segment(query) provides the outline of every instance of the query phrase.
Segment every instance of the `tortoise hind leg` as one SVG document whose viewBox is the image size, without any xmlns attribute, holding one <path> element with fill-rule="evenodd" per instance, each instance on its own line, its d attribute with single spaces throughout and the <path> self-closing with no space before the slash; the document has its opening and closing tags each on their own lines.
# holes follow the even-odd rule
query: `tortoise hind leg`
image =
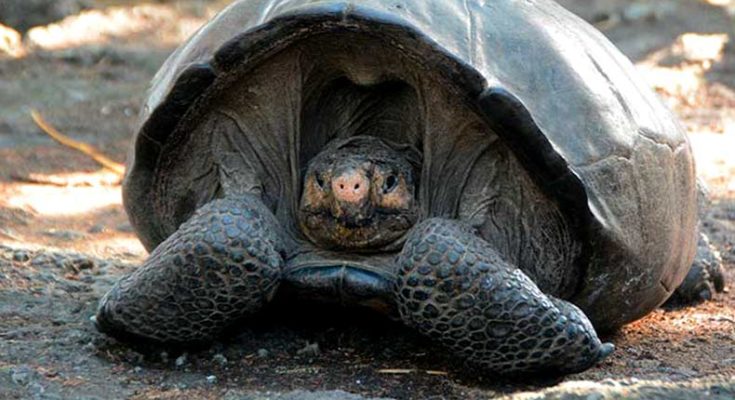
<svg viewBox="0 0 735 400">
<path fill-rule="evenodd" d="M 258 198 L 248 196 L 213 201 L 200 209 L 172 235 L 155 249 L 142 267 L 119 280 L 101 300 L 96 317 L 96 323 L 99 330 L 119 338 L 141 338 L 158 342 L 181 344 L 203 342 L 211 339 L 234 322 L 260 309 L 273 295 L 278 285 L 283 265 L 283 240 L 276 219 Z"/>
<path fill-rule="evenodd" d="M 714 293 L 725 291 L 726 277 L 720 254 L 712 244 L 705 233 L 704 224 L 708 217 L 711 206 L 710 194 L 706 183 L 699 177 L 697 183 L 697 193 L 698 213 L 700 218 L 697 248 L 695 258 L 691 267 L 683 281 L 667 301 L 666 306 L 678 306 L 695 304 L 712 299 Z"/>
<path fill-rule="evenodd" d="M 710 243 L 709 239 L 704 233 L 700 233 L 695 259 L 689 271 L 684 280 L 669 299 L 666 304 L 672 306 L 695 304 L 705 301 L 711 300 L 716 292 L 723 292 L 725 288 L 725 273 L 720 254 Z"/>
<path fill-rule="evenodd" d="M 544 295 L 522 271 L 507 263 L 483 240 L 468 227 L 457 221 L 442 219 L 432 219 L 416 226 L 399 257 L 400 266 L 396 292 L 400 315 L 404 321 L 430 337 L 437 339 L 471 363 L 495 372 L 506 374 L 540 371 L 572 373 L 587 369 L 609 354 L 614 347 L 610 344 L 602 344 L 586 316 L 575 306 L 565 301 Z"/>
</svg>

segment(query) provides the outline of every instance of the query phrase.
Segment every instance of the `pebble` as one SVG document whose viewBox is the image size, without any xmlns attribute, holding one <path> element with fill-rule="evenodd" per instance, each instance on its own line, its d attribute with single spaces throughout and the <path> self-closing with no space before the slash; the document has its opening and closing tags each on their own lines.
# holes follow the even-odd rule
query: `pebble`
<svg viewBox="0 0 735 400">
<path fill-rule="evenodd" d="M 73 261 L 76 267 L 80 270 L 90 270 L 95 268 L 95 261 L 85 256 L 81 255 L 77 255 Z"/>
<path fill-rule="evenodd" d="M 73 281 L 66 280 L 62 281 L 59 281 L 57 284 L 60 289 L 68 293 L 75 293 L 88 292 L 92 290 L 89 287 L 82 283 L 80 283 Z"/>
<path fill-rule="evenodd" d="M 125 223 L 121 224 L 116 227 L 117 231 L 127 233 L 131 233 L 134 231 L 133 230 L 132 226 L 128 223 Z"/>
<path fill-rule="evenodd" d="M 175 362 L 175 366 L 177 367 L 181 367 L 185 365 L 187 362 L 187 358 L 188 358 L 186 353 L 185 353 L 180 356 L 176 358 Z"/>
<path fill-rule="evenodd" d="M 299 355 L 316 356 L 320 354 L 320 349 L 318 343 L 307 343 L 303 348 L 297 351 L 298 356 Z"/>
<path fill-rule="evenodd" d="M 88 229 L 88 233 L 96 234 L 97 233 L 102 233 L 106 231 L 107 230 L 105 226 L 101 224 L 96 224 Z"/>
<path fill-rule="evenodd" d="M 11 379 L 14 383 L 18 385 L 25 386 L 29 384 L 30 382 L 32 371 L 29 367 L 25 366 L 21 366 L 11 370 Z"/>
<path fill-rule="evenodd" d="M 62 230 L 51 229 L 43 232 L 43 234 L 47 236 L 59 239 L 70 240 L 76 240 L 81 239 L 87 237 L 84 233 L 76 231 L 70 230 Z"/>
<path fill-rule="evenodd" d="M 48 283 L 49 282 L 55 282 L 58 280 L 56 276 L 52 273 L 48 272 L 40 272 L 36 277 L 39 281 Z"/>
<path fill-rule="evenodd" d="M 28 252 L 23 250 L 18 250 L 14 252 L 13 256 L 13 260 L 17 262 L 26 262 L 30 260 L 30 256 Z"/>
<path fill-rule="evenodd" d="M 647 359 L 643 359 L 641 360 L 634 360 L 630 362 L 630 364 L 637 368 L 648 369 L 656 368 L 660 366 L 660 361 L 656 360 Z"/>
<path fill-rule="evenodd" d="M 34 382 L 29 385 L 29 391 L 34 394 L 33 395 L 34 398 L 42 398 L 41 396 L 43 396 L 46 390 L 44 386 L 37 382 Z M 46 398 L 45 395 L 43 398 Z"/>
<path fill-rule="evenodd" d="M 220 365 L 223 366 L 227 365 L 228 361 L 228 359 L 223 355 L 219 353 L 218 353 L 213 356 L 213 360 Z"/>
</svg>

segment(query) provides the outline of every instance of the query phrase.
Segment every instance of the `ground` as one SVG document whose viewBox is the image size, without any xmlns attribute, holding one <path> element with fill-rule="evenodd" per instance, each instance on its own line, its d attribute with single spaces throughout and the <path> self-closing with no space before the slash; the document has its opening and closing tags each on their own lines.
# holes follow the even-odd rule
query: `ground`
<svg viewBox="0 0 735 400">
<path fill-rule="evenodd" d="M 567 377 L 512 381 L 482 375 L 452 361 L 451 355 L 410 331 L 370 313 L 329 309 L 305 310 L 274 304 L 271 314 L 279 317 L 259 320 L 250 327 L 206 349 L 184 352 L 175 349 L 131 348 L 98 334 L 89 320 L 99 298 L 119 276 L 134 269 L 146 256 L 122 209 L 117 175 L 104 171 L 90 159 L 52 141 L 31 121 L 30 110 L 35 108 L 60 131 L 94 146 L 123 163 L 147 84 L 168 53 L 223 6 L 227 1 L 168 1 L 92 0 L 59 2 L 53 10 L 36 9 L 32 23 L 21 17 L 30 11 L 8 8 L 0 11 L 0 27 L 0 398 L 276 398 L 280 399 L 385 397 L 392 398 L 485 398 L 504 395 L 529 398 L 610 393 L 665 393 L 670 398 L 681 388 L 692 387 L 703 396 L 735 397 L 735 289 L 693 308 L 664 308 L 606 338 L 617 346 L 612 356 L 587 372 Z M 713 203 L 704 227 L 722 255 L 730 283 L 735 282 L 735 42 L 733 38 L 735 2 L 727 0 L 568 0 L 561 2 L 597 26 L 626 53 L 667 104 L 678 113 L 689 132 L 702 178 L 709 185 Z M 52 252 L 80 254 L 76 262 Z M 42 0 L 10 3 L 36 6 Z"/>
</svg>

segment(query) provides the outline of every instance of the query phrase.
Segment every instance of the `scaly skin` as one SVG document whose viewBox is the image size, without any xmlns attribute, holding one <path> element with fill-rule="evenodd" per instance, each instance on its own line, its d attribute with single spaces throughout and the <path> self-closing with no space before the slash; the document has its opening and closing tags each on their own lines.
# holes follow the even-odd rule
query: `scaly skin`
<svg viewBox="0 0 735 400">
<path fill-rule="evenodd" d="M 612 345 L 601 343 L 587 317 L 571 303 L 545 295 L 521 270 L 507 262 L 467 225 L 455 220 L 433 218 L 412 227 L 416 215 L 414 178 L 407 162 L 391 165 L 391 157 L 402 158 L 400 154 L 373 140 L 362 139 L 361 146 L 324 150 L 329 163 L 312 160 L 301 205 L 301 225 L 316 244 L 351 251 L 365 250 L 362 245 L 354 247 L 356 238 L 337 229 L 358 230 L 365 224 L 366 246 L 384 246 L 382 235 L 391 227 L 389 211 L 413 220 L 395 234 L 410 232 L 398 260 L 399 268 L 395 291 L 396 302 L 403 320 L 423 333 L 442 342 L 462 357 L 487 371 L 510 374 L 549 370 L 559 373 L 571 373 L 589 368 L 612 351 Z M 210 341 L 226 328 L 260 309 L 275 294 L 284 266 L 285 238 L 279 223 L 258 198 L 246 195 L 213 201 L 200 209 L 170 237 L 159 246 L 141 268 L 120 280 L 101 301 L 96 320 L 100 330 L 122 338 L 132 337 L 173 344 L 186 344 Z M 304 218 L 317 218 L 311 226 Z M 367 150 L 383 154 L 381 158 Z"/>
<path fill-rule="evenodd" d="M 142 267 L 120 280 L 100 302 L 96 322 L 100 330 L 118 337 L 136 337 L 161 342 L 182 344 L 208 341 L 237 320 L 259 310 L 272 296 L 278 285 L 284 262 L 283 257 L 284 246 L 280 228 L 271 212 L 256 197 L 247 196 L 213 201 L 199 210 L 171 236 L 156 248 Z"/>
<path fill-rule="evenodd" d="M 414 229 L 398 259 L 400 267 L 396 288 L 396 297 L 402 319 L 426 335 L 440 341 L 472 364 L 503 374 L 543 371 L 569 373 L 581 371 L 590 367 L 609 354 L 614 347 L 610 344 L 602 344 L 586 316 L 571 303 L 545 295 L 537 287 L 522 271 L 506 262 L 483 240 L 467 226 L 458 221 L 436 218 L 422 222 Z"/>
</svg>

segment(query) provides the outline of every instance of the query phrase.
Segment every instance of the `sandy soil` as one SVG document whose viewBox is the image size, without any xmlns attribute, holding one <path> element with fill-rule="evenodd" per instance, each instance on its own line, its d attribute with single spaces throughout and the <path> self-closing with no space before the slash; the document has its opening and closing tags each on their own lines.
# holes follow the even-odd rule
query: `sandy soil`
<svg viewBox="0 0 735 400">
<path fill-rule="evenodd" d="M 120 204 L 120 190 L 115 177 L 84 156 L 54 143 L 35 126 L 28 113 L 36 108 L 61 131 L 95 146 L 122 163 L 148 81 L 174 47 L 216 12 L 226 1 L 159 1 L 136 5 L 124 0 L 78 2 L 88 9 L 81 13 L 72 5 L 66 19 L 57 13 L 24 32 L 23 42 L 0 39 L 0 398 L 308 398 L 308 390 L 341 390 L 345 392 L 317 393 L 314 398 L 352 398 L 345 391 L 365 396 L 401 398 L 484 398 L 552 387 L 563 381 L 622 379 L 632 378 L 673 382 L 695 382 L 702 378 L 720 377 L 720 381 L 735 383 L 735 291 L 730 290 L 697 307 L 661 309 L 607 338 L 618 347 L 612 356 L 593 369 L 564 379 L 543 378 L 518 382 L 480 375 L 454 362 L 450 355 L 408 330 L 373 315 L 338 309 L 301 310 L 287 304 L 274 305 L 268 317 L 209 348 L 189 351 L 126 347 L 97 333 L 89 321 L 99 298 L 120 275 L 130 271 L 145 258 L 145 252 L 135 237 Z M 722 255 L 730 282 L 735 282 L 735 27 L 735 2 L 720 0 L 667 0 L 651 1 L 567 0 L 561 2 L 600 27 L 634 62 L 665 101 L 680 115 L 691 136 L 700 174 L 710 187 L 714 203 L 704 226 Z M 56 256 L 54 252 L 80 254 L 77 262 Z"/>
</svg>

